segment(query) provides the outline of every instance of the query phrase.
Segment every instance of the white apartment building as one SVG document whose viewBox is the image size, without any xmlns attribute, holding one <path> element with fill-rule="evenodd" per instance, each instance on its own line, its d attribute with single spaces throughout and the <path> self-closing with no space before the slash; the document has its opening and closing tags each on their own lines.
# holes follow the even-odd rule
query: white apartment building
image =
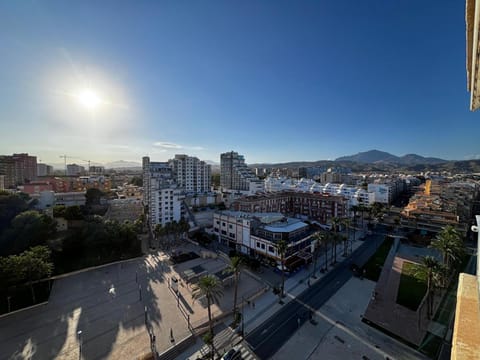
<svg viewBox="0 0 480 360">
<path fill-rule="evenodd" d="M 67 167 L 67 176 L 76 176 L 83 175 L 85 172 L 85 168 L 82 166 L 75 164 L 68 164 Z"/>
<path fill-rule="evenodd" d="M 172 169 L 173 178 L 174 178 L 179 188 L 183 189 L 187 194 L 197 194 L 209 192 L 211 188 L 211 166 L 195 157 L 191 157 L 186 155 L 175 155 L 174 159 L 169 160 L 169 164 Z"/>
<path fill-rule="evenodd" d="M 37 176 L 49 176 L 53 175 L 53 167 L 49 165 L 42 163 L 37 163 Z"/>
<path fill-rule="evenodd" d="M 168 162 L 150 162 L 149 156 L 142 159 L 143 171 L 144 195 L 143 202 L 145 206 L 148 206 L 148 218 L 152 229 L 158 224 L 164 225 L 172 221 L 179 221 L 182 216 L 182 202 L 183 198 L 182 191 L 177 185 L 173 177 L 172 169 Z"/>
<path fill-rule="evenodd" d="M 299 180 L 283 177 L 270 177 L 265 178 L 265 191 L 270 192 L 289 190 L 302 192 L 321 193 L 336 196 L 344 196 L 348 201 L 348 208 L 354 205 L 362 204 L 365 205 L 372 205 L 375 201 L 374 194 L 362 188 L 354 186 L 349 186 L 345 184 L 335 184 L 331 183 L 323 184 L 317 182 L 311 179 L 307 179 L 303 178 Z"/>
<path fill-rule="evenodd" d="M 214 232 L 218 237 L 218 241 L 247 255 L 267 257 L 278 261 L 280 258 L 277 248 L 277 243 L 282 239 L 286 241 L 288 246 L 285 258 L 298 257 L 299 254 L 304 254 L 304 260 L 310 259 L 312 236 L 314 233 L 307 224 L 298 219 L 286 217 L 279 213 L 249 213 L 238 211 L 231 211 L 228 210 L 214 213 Z"/>
<path fill-rule="evenodd" d="M 247 192 L 252 194 L 257 191 L 263 191 L 263 182 L 257 178 L 251 169 L 247 165 L 245 162 L 244 156 L 232 151 L 220 155 L 220 166 L 221 170 L 220 183 L 222 190 L 227 191 L 240 191 Z"/>
</svg>

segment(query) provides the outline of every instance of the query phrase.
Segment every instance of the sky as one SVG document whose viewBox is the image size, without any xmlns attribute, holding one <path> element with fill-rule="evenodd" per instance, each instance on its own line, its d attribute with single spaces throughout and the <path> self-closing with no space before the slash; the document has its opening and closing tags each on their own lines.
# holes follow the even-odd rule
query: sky
<svg viewBox="0 0 480 360">
<path fill-rule="evenodd" d="M 400 156 L 408 153 L 460 160 L 480 157 L 478 113 L 469 112 L 469 94 L 466 88 L 465 51 L 465 1 L 436 0 L 300 1 L 265 0 L 221 1 L 118 1 L 9 0 L 0 2 L 0 153 L 29 152 L 45 163 L 62 163 L 61 155 L 70 156 L 68 162 L 105 162 L 124 160 L 141 162 L 141 157 L 147 155 L 154 161 L 164 161 L 179 153 L 219 162 L 220 153 L 233 150 L 245 155 L 246 163 L 325 160 L 376 148 Z"/>
</svg>

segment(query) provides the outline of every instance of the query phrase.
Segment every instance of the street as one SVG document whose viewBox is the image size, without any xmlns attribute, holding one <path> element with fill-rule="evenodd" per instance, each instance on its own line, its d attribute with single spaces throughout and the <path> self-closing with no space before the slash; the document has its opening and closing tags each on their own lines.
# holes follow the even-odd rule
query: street
<svg viewBox="0 0 480 360">
<path fill-rule="evenodd" d="M 310 318 L 311 309 L 317 310 L 349 280 L 353 276 L 350 267 L 353 258 L 357 264 L 363 265 L 375 251 L 377 246 L 382 240 L 382 235 L 376 234 L 368 237 L 366 241 L 350 256 L 340 263 L 320 280 L 286 305 L 248 335 L 246 339 L 258 356 L 263 359 L 269 358 L 283 345 L 302 324 Z"/>
</svg>

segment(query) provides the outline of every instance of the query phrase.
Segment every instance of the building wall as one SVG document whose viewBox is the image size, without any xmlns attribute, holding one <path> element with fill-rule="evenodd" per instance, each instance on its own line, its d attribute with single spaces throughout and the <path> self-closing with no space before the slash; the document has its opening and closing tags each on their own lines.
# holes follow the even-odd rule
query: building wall
<svg viewBox="0 0 480 360">
<path fill-rule="evenodd" d="M 172 168 L 173 176 L 176 181 L 178 186 L 183 189 L 188 193 L 202 193 L 210 191 L 211 185 L 211 166 L 195 157 L 191 157 L 186 155 L 175 155 L 174 159 L 169 160 L 169 163 Z"/>
<path fill-rule="evenodd" d="M 233 152 L 222 153 L 220 159 L 220 166 L 221 170 L 220 177 L 220 186 L 226 190 L 250 191 L 250 181 L 254 181 L 258 179 L 245 163 L 244 156 L 232 151 Z"/>
</svg>

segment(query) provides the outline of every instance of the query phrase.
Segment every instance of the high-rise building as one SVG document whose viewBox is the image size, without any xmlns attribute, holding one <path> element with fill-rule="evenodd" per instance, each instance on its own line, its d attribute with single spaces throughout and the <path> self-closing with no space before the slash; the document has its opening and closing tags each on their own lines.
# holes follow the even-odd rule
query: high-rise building
<svg viewBox="0 0 480 360">
<path fill-rule="evenodd" d="M 37 161 L 35 156 L 30 156 L 24 152 L 20 154 L 14 154 L 10 156 L 0 156 L 0 174 L 5 176 L 5 187 L 10 188 L 27 183 L 36 179 L 37 175 Z"/>
<path fill-rule="evenodd" d="M 67 176 L 79 176 L 84 174 L 85 172 L 85 168 L 82 166 L 75 164 L 68 164 L 67 167 Z"/>
<path fill-rule="evenodd" d="M 46 176 L 52 176 L 53 174 L 53 167 L 49 165 L 42 163 L 38 163 L 37 166 L 37 176 L 41 177 Z"/>
<path fill-rule="evenodd" d="M 240 155 L 236 152 L 231 151 L 220 155 L 221 168 L 220 185 L 225 190 L 229 190 L 248 191 L 252 188 L 251 184 L 256 184 L 260 181 L 246 164 L 243 155 Z"/>
<path fill-rule="evenodd" d="M 211 166 L 195 157 L 191 157 L 186 155 L 175 155 L 174 159 L 169 160 L 169 163 L 172 169 L 172 174 L 179 188 L 183 189 L 187 193 L 202 193 L 210 191 L 211 183 Z"/>
<path fill-rule="evenodd" d="M 178 186 L 173 176 L 172 168 L 168 162 L 150 162 L 149 156 L 142 159 L 143 170 L 144 200 L 144 205 L 148 207 L 148 219 L 152 229 L 158 224 L 163 226 L 172 221 L 179 221 L 182 217 L 182 209 L 183 191 Z"/>
<path fill-rule="evenodd" d="M 95 166 L 91 165 L 93 166 L 89 166 L 89 175 L 103 175 L 105 172 L 105 168 L 102 166 Z"/>
</svg>

